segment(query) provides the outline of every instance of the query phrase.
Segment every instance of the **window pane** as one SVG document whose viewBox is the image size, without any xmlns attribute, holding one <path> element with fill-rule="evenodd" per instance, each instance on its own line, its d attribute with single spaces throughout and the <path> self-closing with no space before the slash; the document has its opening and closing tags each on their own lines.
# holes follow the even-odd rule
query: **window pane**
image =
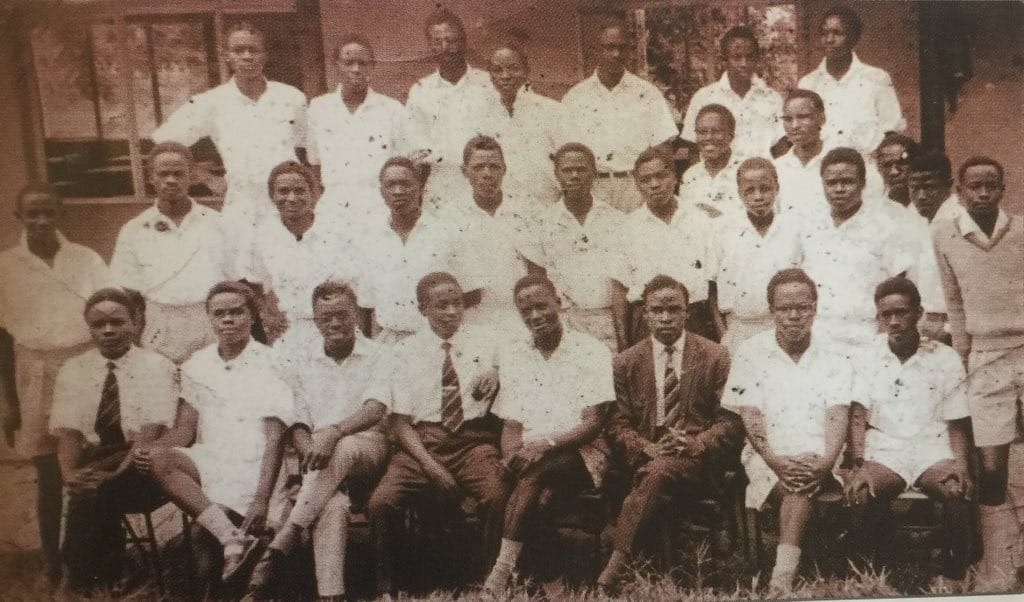
<svg viewBox="0 0 1024 602">
<path fill-rule="evenodd" d="M 155 126 L 155 118 L 152 83 L 144 29 L 137 25 L 128 25 L 128 35 L 125 45 L 128 54 L 122 60 L 116 24 L 99 22 L 91 27 L 94 58 L 101 118 L 102 137 L 108 140 L 128 140 L 130 131 L 130 110 L 124 78 L 129 76 L 126 70 L 131 69 L 137 124 L 140 132 L 150 132 Z"/>
<path fill-rule="evenodd" d="M 178 23 L 158 23 L 151 26 L 153 50 L 157 73 L 160 100 L 161 114 L 164 120 L 193 95 L 209 88 L 214 84 L 210 80 L 210 58 L 207 54 L 207 42 L 204 38 L 204 26 L 198 22 L 182 22 Z M 150 132 L 151 129 L 140 129 L 141 132 Z"/>
<path fill-rule="evenodd" d="M 88 65 L 87 40 L 86 31 L 79 27 L 56 27 L 34 28 L 31 33 L 31 42 L 42 113 L 44 134 L 46 138 L 80 139 L 85 138 L 92 139 L 98 136 L 93 100 L 94 90 Z"/>
</svg>

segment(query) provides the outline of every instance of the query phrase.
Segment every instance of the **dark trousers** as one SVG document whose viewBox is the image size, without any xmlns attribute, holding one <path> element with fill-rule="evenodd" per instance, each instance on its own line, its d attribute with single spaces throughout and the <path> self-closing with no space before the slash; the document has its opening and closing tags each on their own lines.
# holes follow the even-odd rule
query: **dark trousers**
<svg viewBox="0 0 1024 602">
<path fill-rule="evenodd" d="M 639 469 L 634 480 L 634 484 L 623 503 L 614 538 L 615 549 L 627 554 L 633 554 L 638 546 L 638 537 L 671 504 L 686 499 L 696 499 L 712 493 L 713 489 L 705 478 L 706 467 L 702 464 L 708 460 L 682 456 L 666 456 L 657 456 Z"/>
<path fill-rule="evenodd" d="M 577 449 L 573 448 L 556 451 L 543 458 L 523 471 L 517 478 L 506 508 L 504 523 L 504 538 L 516 541 L 523 541 L 529 532 L 536 529 L 542 518 L 542 503 L 542 496 L 549 495 L 559 500 L 594 486 L 591 477 Z"/>
<path fill-rule="evenodd" d="M 502 520 L 508 495 L 508 487 L 498 445 L 501 422 L 490 416 L 485 418 L 467 421 L 455 434 L 436 423 L 417 423 L 415 428 L 428 452 L 449 471 L 462 490 L 478 502 L 477 511 L 483 527 L 484 542 L 487 559 L 494 556 L 500 543 Z M 378 590 L 384 592 L 391 590 L 393 586 L 392 546 L 396 545 L 396 535 L 401 529 L 404 510 L 415 497 L 438 492 L 417 460 L 401 449 L 393 455 L 385 473 L 370 498 L 368 509 L 376 555 Z"/>
<path fill-rule="evenodd" d="M 68 583 L 74 589 L 87 590 L 109 586 L 122 577 L 125 537 L 120 518 L 127 512 L 151 510 L 162 498 L 159 488 L 149 477 L 129 469 L 99 486 L 94 492 L 87 494 L 69 493 L 64 542 L 62 551 L 68 570 Z M 129 450 L 122 448 L 115 451 L 97 449 L 89 453 L 83 466 L 100 470 L 114 470 L 120 463 Z"/>
</svg>

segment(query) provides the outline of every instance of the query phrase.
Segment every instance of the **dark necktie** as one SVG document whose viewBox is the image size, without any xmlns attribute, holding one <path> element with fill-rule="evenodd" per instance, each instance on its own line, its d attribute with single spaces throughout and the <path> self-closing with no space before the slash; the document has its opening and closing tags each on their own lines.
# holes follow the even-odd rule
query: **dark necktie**
<svg viewBox="0 0 1024 602">
<path fill-rule="evenodd" d="M 675 351 L 674 346 L 665 346 L 666 364 L 664 375 L 663 393 L 664 405 L 664 416 L 668 416 L 676 402 L 676 397 L 674 393 L 679 384 L 678 377 L 674 366 L 673 355 Z"/>
<path fill-rule="evenodd" d="M 442 348 L 445 352 L 445 358 L 442 370 L 442 400 L 441 421 L 443 426 L 451 432 L 457 431 L 463 423 L 464 417 L 461 401 L 461 395 L 458 377 L 451 356 L 451 343 L 446 341 L 442 343 Z"/>
<path fill-rule="evenodd" d="M 107 363 L 108 372 L 104 382 L 99 406 L 94 426 L 96 432 L 99 437 L 101 446 L 123 445 L 126 441 L 121 424 L 120 406 L 118 382 L 115 372 L 116 365 L 113 361 Z"/>
</svg>

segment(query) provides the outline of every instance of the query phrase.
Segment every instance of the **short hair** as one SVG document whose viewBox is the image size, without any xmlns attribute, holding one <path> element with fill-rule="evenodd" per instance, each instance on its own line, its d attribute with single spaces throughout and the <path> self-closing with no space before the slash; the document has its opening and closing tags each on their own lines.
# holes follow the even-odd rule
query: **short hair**
<svg viewBox="0 0 1024 602">
<path fill-rule="evenodd" d="M 425 183 L 426 178 L 423 171 L 420 168 L 413 160 L 405 156 L 393 156 L 386 160 L 379 172 L 379 179 L 382 179 L 386 170 L 392 167 L 402 167 L 413 172 L 414 175 L 421 186 Z"/>
<path fill-rule="evenodd" d="M 609 13 L 602 13 L 598 15 L 597 30 L 598 36 L 607 30 L 613 28 L 618 28 L 627 36 L 631 34 L 629 23 L 621 16 Z"/>
<path fill-rule="evenodd" d="M 935 151 L 931 151 L 920 154 L 914 155 L 908 160 L 908 173 L 936 173 L 945 182 L 951 182 L 952 178 L 952 173 L 950 160 L 945 154 Z"/>
<path fill-rule="evenodd" d="M 50 183 L 39 181 L 33 181 L 28 183 L 19 190 L 16 196 L 16 210 L 21 211 L 25 198 L 31 195 L 46 195 L 53 198 L 59 203 L 63 203 L 63 198 L 58 187 Z"/>
<path fill-rule="evenodd" d="M 737 169 L 737 174 L 736 178 L 738 184 L 743 173 L 752 170 L 763 170 L 768 171 L 771 175 L 773 180 L 778 184 L 778 178 L 777 169 L 773 162 L 763 157 L 751 157 L 742 162 Z"/>
<path fill-rule="evenodd" d="M 297 174 L 305 179 L 310 189 L 311 194 L 315 194 L 317 183 L 316 177 L 310 169 L 304 165 L 294 160 L 288 160 L 279 164 L 272 169 L 268 177 L 268 192 L 273 197 L 274 186 L 278 177 L 284 174 L 292 173 Z"/>
<path fill-rule="evenodd" d="M 866 168 L 864 160 L 860 153 L 853 148 L 845 147 L 838 147 L 831 150 L 823 157 L 819 172 L 823 175 L 826 169 L 831 166 L 837 164 L 851 164 L 855 166 L 862 185 L 866 180 Z"/>
<path fill-rule="evenodd" d="M 773 275 L 769 281 L 766 289 L 767 295 L 767 299 L 769 307 L 774 307 L 774 293 L 779 286 L 792 283 L 802 283 L 807 285 L 811 292 L 812 300 L 816 302 L 818 297 L 817 286 L 815 282 L 811 279 L 805 271 L 799 268 L 789 268 L 780 271 Z"/>
<path fill-rule="evenodd" d="M 641 295 L 642 302 L 646 304 L 648 297 L 655 292 L 664 289 L 669 288 L 677 290 L 683 293 L 688 304 L 690 295 L 687 288 L 684 284 L 673 278 L 664 274 L 659 274 L 655 276 L 645 285 Z"/>
<path fill-rule="evenodd" d="M 903 160 L 909 160 L 919 152 L 919 144 L 913 139 L 906 135 L 891 131 L 887 131 L 884 135 L 882 140 L 875 149 L 874 154 L 878 155 L 883 148 L 897 145 L 904 148 Z"/>
<path fill-rule="evenodd" d="M 257 292 L 251 285 L 245 282 L 237 280 L 226 280 L 217 283 L 210 289 L 206 297 L 205 303 L 205 307 L 208 312 L 210 302 L 217 294 L 232 293 L 241 295 L 245 300 L 245 304 L 254 318 L 259 316 L 260 303 Z"/>
<path fill-rule="evenodd" d="M 658 146 L 653 146 L 647 148 L 640 153 L 634 163 L 634 173 L 640 166 L 652 161 L 661 161 L 665 167 L 673 171 L 674 175 L 675 159 L 664 147 Z"/>
<path fill-rule="evenodd" d="M 547 276 L 538 274 L 529 274 L 520 278 L 515 284 L 513 288 L 513 299 L 524 289 L 535 286 L 539 286 L 545 289 L 556 298 L 558 298 L 558 293 L 554 284 Z"/>
<path fill-rule="evenodd" d="M 517 55 L 523 64 L 524 68 L 528 70 L 529 68 L 529 58 L 521 46 L 517 44 L 509 43 L 505 43 L 495 48 L 491 54 L 491 58 L 488 59 L 488 66 L 490 66 L 493 55 L 501 50 L 508 50 Z"/>
<path fill-rule="evenodd" d="M 921 308 L 921 297 L 918 289 L 914 282 L 904 276 L 900 275 L 886 279 L 875 288 L 874 295 L 874 301 L 876 304 L 884 298 L 890 295 L 897 294 L 905 296 L 915 308 Z"/>
<path fill-rule="evenodd" d="M 592 150 L 583 143 L 575 142 L 570 142 L 563 145 L 556 150 L 552 157 L 553 163 L 557 166 L 564 155 L 574 152 L 584 154 L 588 159 L 595 171 L 597 166 L 596 157 Z"/>
<path fill-rule="evenodd" d="M 463 41 L 466 41 L 466 31 L 463 22 L 459 16 L 452 11 L 443 7 L 439 7 L 428 16 L 425 22 L 424 29 L 425 36 L 429 37 L 431 28 L 438 25 L 445 24 L 450 25 L 458 31 Z"/>
<path fill-rule="evenodd" d="M 365 48 L 370 53 L 371 61 L 375 61 L 375 53 L 373 48 L 367 38 L 357 33 L 348 33 L 341 36 L 334 50 L 334 58 L 336 61 L 340 59 L 340 55 L 343 48 L 351 44 L 357 44 Z"/>
<path fill-rule="evenodd" d="M 150 165 L 154 161 L 156 157 L 162 154 L 169 153 L 177 154 L 183 158 L 191 165 L 194 163 L 194 155 L 188 147 L 180 143 L 172 141 L 163 141 L 155 144 L 150 151 L 149 155 Z"/>
<path fill-rule="evenodd" d="M 265 50 L 266 50 L 266 35 L 263 30 L 255 26 L 251 21 L 244 20 L 231 25 L 225 30 L 224 41 L 226 46 L 231 36 L 232 35 L 237 32 L 247 32 L 259 38 Z"/>
<path fill-rule="evenodd" d="M 122 305 L 128 312 L 133 322 L 137 314 L 137 307 L 133 302 L 127 291 L 121 288 L 113 287 L 106 287 L 98 290 L 91 294 L 84 303 L 83 315 L 100 303 L 108 301 Z"/>
<path fill-rule="evenodd" d="M 354 291 L 348 284 L 334 280 L 328 280 L 319 284 L 315 287 L 311 296 L 311 302 L 314 307 L 319 300 L 329 300 L 338 297 L 344 297 L 349 299 L 354 305 L 358 305 L 357 297 Z"/>
<path fill-rule="evenodd" d="M 800 88 L 796 88 L 791 90 L 786 97 L 784 105 L 794 100 L 801 99 L 809 100 L 817 110 L 823 113 L 825 112 L 825 105 L 821 96 L 817 93 L 810 90 Z"/>
<path fill-rule="evenodd" d="M 494 138 L 490 136 L 481 134 L 475 136 L 468 141 L 463 150 L 463 164 L 468 164 L 474 151 L 494 151 L 498 152 L 504 162 L 504 155 L 503 150 L 499 142 Z"/>
<path fill-rule="evenodd" d="M 437 286 L 443 284 L 452 284 L 461 289 L 461 286 L 455 276 L 447 272 L 431 272 L 425 276 L 417 283 L 416 290 L 416 297 L 419 305 L 425 305 L 430 301 L 429 296 L 432 289 Z"/>
<path fill-rule="evenodd" d="M 729 44 L 734 40 L 740 39 L 749 41 L 752 45 L 754 52 L 755 58 L 759 57 L 761 51 L 759 41 L 753 30 L 747 26 L 739 25 L 731 28 L 726 32 L 720 40 L 720 51 L 723 58 L 727 55 Z"/>
<path fill-rule="evenodd" d="M 699 109 L 695 119 L 695 123 L 700 120 L 702 116 L 711 113 L 718 115 L 724 119 L 732 135 L 735 135 L 736 127 L 735 117 L 729 109 L 723 105 L 715 103 L 705 105 Z"/>
<path fill-rule="evenodd" d="M 958 171 L 958 181 L 962 182 L 968 169 L 972 167 L 983 166 L 992 166 L 997 170 L 1001 182 L 1004 182 L 1004 169 L 1002 165 L 994 159 L 987 156 L 976 155 L 967 159 L 960 167 Z"/>
<path fill-rule="evenodd" d="M 859 14 L 850 7 L 842 5 L 836 5 L 826 10 L 822 17 L 822 24 L 830 17 L 837 17 L 842 22 L 851 47 L 859 42 L 863 29 L 863 23 Z"/>
</svg>

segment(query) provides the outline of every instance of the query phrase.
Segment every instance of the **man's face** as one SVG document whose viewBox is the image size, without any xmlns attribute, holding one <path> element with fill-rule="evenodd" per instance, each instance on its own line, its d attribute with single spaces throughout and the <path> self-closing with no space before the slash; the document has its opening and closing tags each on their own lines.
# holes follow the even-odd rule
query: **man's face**
<svg viewBox="0 0 1024 602">
<path fill-rule="evenodd" d="M 443 282 L 432 287 L 428 292 L 426 302 L 420 306 L 420 311 L 426 318 L 432 331 L 439 337 L 443 339 L 448 339 L 456 333 L 461 324 L 464 312 L 464 305 L 463 292 L 460 286 L 449 282 Z"/>
<path fill-rule="evenodd" d="M 276 177 L 272 193 L 272 200 L 278 211 L 283 223 L 293 223 L 313 214 L 315 206 L 315 197 L 306 178 L 297 173 L 284 173 Z"/>
<path fill-rule="evenodd" d="M 115 359 L 122 356 L 130 348 L 136 332 L 132 318 L 128 308 L 119 303 L 111 301 L 102 301 L 90 307 L 85 314 L 85 319 L 92 339 L 97 348 L 104 357 L 110 359 Z"/>
<path fill-rule="evenodd" d="M 361 44 L 353 42 L 342 47 L 339 52 L 338 59 L 341 86 L 346 91 L 357 93 L 363 93 L 368 89 L 370 80 L 375 64 L 371 51 Z"/>
<path fill-rule="evenodd" d="M 908 343 L 911 338 L 917 339 L 918 333 L 917 324 L 922 312 L 921 307 L 914 307 L 906 296 L 902 294 L 892 294 L 884 297 L 876 303 L 876 318 L 881 328 L 888 336 L 889 344 L 896 349 Z"/>
<path fill-rule="evenodd" d="M 178 201 L 187 197 L 191 176 L 191 166 L 189 161 L 178 152 L 164 152 L 153 157 L 151 168 L 151 182 L 156 192 L 158 199 L 166 201 Z"/>
<path fill-rule="evenodd" d="M 647 297 L 644 310 L 648 327 L 653 336 L 661 343 L 665 345 L 675 344 L 683 332 L 688 313 L 686 295 L 680 289 L 667 287 L 651 292 Z"/>
<path fill-rule="evenodd" d="M 459 66 L 465 61 L 465 40 L 459 29 L 449 23 L 440 23 L 430 27 L 428 31 L 428 40 L 432 54 L 440 66 Z"/>
<path fill-rule="evenodd" d="M 825 168 L 822 173 L 822 182 L 827 200 L 834 213 L 844 214 L 861 202 L 864 183 L 859 174 L 856 166 L 850 163 L 835 163 Z"/>
<path fill-rule="evenodd" d="M 770 307 L 776 327 L 777 336 L 786 344 L 796 344 L 806 341 L 810 336 L 812 326 L 816 312 L 816 304 L 809 284 L 801 282 L 792 282 L 782 284 L 775 288 Z"/>
<path fill-rule="evenodd" d="M 501 48 L 494 52 L 490 60 L 489 71 L 492 84 L 502 97 L 513 97 L 526 82 L 528 77 L 528 70 L 519 54 L 509 48 Z"/>
<path fill-rule="evenodd" d="M 267 59 L 267 55 L 263 38 L 259 35 L 246 31 L 236 31 L 231 33 L 227 40 L 227 50 L 226 57 L 228 65 L 232 72 L 242 78 L 253 78 L 262 76 Z"/>
<path fill-rule="evenodd" d="M 654 159 L 639 165 L 634 172 L 634 177 L 637 187 L 641 193 L 647 206 L 653 211 L 666 206 L 672 202 L 677 179 L 673 168 L 667 165 L 661 159 Z"/>
<path fill-rule="evenodd" d="M 990 165 L 978 165 L 967 168 L 958 186 L 958 192 L 962 203 L 966 209 L 972 216 L 981 217 L 990 217 L 998 213 L 999 204 L 1004 191 L 1002 178 L 996 168 Z"/>
<path fill-rule="evenodd" d="M 734 134 L 723 116 L 713 112 L 705 112 L 698 117 L 695 123 L 695 140 L 697 144 L 702 158 L 706 161 L 714 161 L 721 160 L 729 154 Z"/>
<path fill-rule="evenodd" d="M 63 206 L 59 199 L 48 193 L 29 193 L 23 198 L 19 209 L 15 211 L 15 216 L 22 225 L 28 242 L 31 243 L 35 242 L 52 241 L 56 235 L 58 221 L 63 214 Z"/>
<path fill-rule="evenodd" d="M 543 347 L 545 342 L 550 341 L 561 332 L 560 311 L 560 301 L 556 294 L 543 285 L 533 285 L 521 289 L 515 296 L 515 304 L 525 325 L 530 331 L 536 344 Z"/>
<path fill-rule="evenodd" d="M 906 148 L 900 144 L 892 144 L 880 148 L 877 154 L 877 166 L 885 184 L 891 191 L 892 196 L 907 195 L 907 171 Z"/>
<path fill-rule="evenodd" d="M 747 212 L 752 215 L 759 217 L 767 216 L 773 212 L 778 192 L 778 184 L 774 175 L 770 170 L 762 168 L 743 169 L 738 178 L 738 191 Z"/>
<path fill-rule="evenodd" d="M 849 36 L 844 23 L 840 17 L 836 16 L 829 16 L 823 23 L 821 29 L 821 42 L 827 56 L 843 56 L 852 50 L 852 45 L 849 40 Z"/>
<path fill-rule="evenodd" d="M 253 321 L 253 317 L 246 303 L 246 299 L 241 294 L 233 292 L 225 292 L 214 295 L 207 304 L 207 312 L 214 332 L 220 344 L 225 345 L 232 345 L 248 340 Z"/>
<path fill-rule="evenodd" d="M 555 175 L 565 196 L 576 196 L 590 192 L 593 182 L 596 177 L 596 169 L 588 156 L 581 152 L 567 152 L 561 156 L 555 166 Z"/>
<path fill-rule="evenodd" d="M 934 217 L 940 206 L 950 195 L 952 183 L 936 171 L 921 172 L 910 172 L 907 178 L 908 196 L 918 213 L 930 220 Z"/>
<path fill-rule="evenodd" d="M 601 31 L 598 37 L 599 52 L 598 57 L 598 68 L 606 74 L 614 76 L 622 74 L 625 69 L 625 63 L 628 51 L 627 36 L 620 25 L 607 27 Z"/>
<path fill-rule="evenodd" d="M 820 133 L 825 121 L 824 112 L 817 109 L 815 105 L 809 98 L 795 98 L 785 102 L 783 110 L 783 126 L 789 140 L 795 145 L 806 145 L 820 140 Z"/>
<path fill-rule="evenodd" d="M 408 167 L 398 165 L 389 167 L 381 174 L 381 192 L 387 206 L 391 212 L 392 216 L 401 219 L 418 215 L 422 200 L 422 186 L 417 176 Z"/>
<path fill-rule="evenodd" d="M 725 66 L 731 82 L 750 82 L 754 73 L 757 62 L 757 52 L 750 40 L 741 38 L 732 38 L 725 49 Z"/>
<path fill-rule="evenodd" d="M 351 299 L 344 295 L 337 295 L 328 297 L 317 299 L 313 307 L 313 317 L 314 323 L 323 337 L 325 350 L 338 349 L 344 348 L 351 344 L 355 336 L 355 328 L 358 316 L 357 308 Z"/>
<path fill-rule="evenodd" d="M 492 198 L 501 191 L 502 180 L 506 171 L 506 167 L 501 152 L 494 150 L 475 150 L 470 153 L 469 161 L 463 167 L 463 173 L 469 181 L 475 196 L 486 198 Z"/>
</svg>

